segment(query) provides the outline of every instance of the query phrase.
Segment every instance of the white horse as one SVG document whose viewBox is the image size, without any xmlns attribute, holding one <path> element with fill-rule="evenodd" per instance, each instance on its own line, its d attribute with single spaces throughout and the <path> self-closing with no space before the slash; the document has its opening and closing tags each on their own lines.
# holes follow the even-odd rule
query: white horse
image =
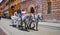
<svg viewBox="0 0 60 35">
<path fill-rule="evenodd" d="M 35 28 L 37 31 L 38 29 L 38 25 L 39 19 L 41 19 L 42 14 L 40 13 L 36 13 L 38 14 L 31 14 L 31 16 L 30 20 L 31 18 L 30 22 L 31 20 L 30 24 L 30 28 L 34 28 L 33 29 Z"/>
<path fill-rule="evenodd" d="M 11 15 L 11 19 L 12 25 L 16 25 L 17 28 L 19 24 L 19 22 L 21 19 L 18 15 L 16 11 L 12 17 Z"/>
<path fill-rule="evenodd" d="M 35 14 L 28 14 L 22 15 L 22 20 L 25 24 L 25 26 L 27 29 L 28 31 L 28 28 L 31 28 L 31 25 L 32 23 L 34 28 L 35 26 L 37 31 L 38 29 L 38 16 L 41 17 L 41 16 L 38 12 L 38 14 L 33 15 Z M 12 24 L 13 26 L 16 22 L 16 27 L 18 27 L 19 23 L 21 20 L 21 18 L 20 17 L 13 15 L 15 16 L 11 16 Z"/>
<path fill-rule="evenodd" d="M 12 17 L 11 15 L 11 19 L 12 25 L 16 25 L 17 28 L 19 24 L 19 22 L 23 21 L 21 22 L 24 22 L 28 23 L 28 18 L 26 18 L 30 15 L 28 14 L 22 15 L 21 18 L 18 16 L 15 15 L 15 13 Z M 22 19 L 22 20 L 21 21 L 21 19 Z"/>
<path fill-rule="evenodd" d="M 12 25 L 16 25 L 17 28 L 19 24 L 19 21 L 22 19 L 16 16 L 11 16 L 11 19 Z"/>
</svg>

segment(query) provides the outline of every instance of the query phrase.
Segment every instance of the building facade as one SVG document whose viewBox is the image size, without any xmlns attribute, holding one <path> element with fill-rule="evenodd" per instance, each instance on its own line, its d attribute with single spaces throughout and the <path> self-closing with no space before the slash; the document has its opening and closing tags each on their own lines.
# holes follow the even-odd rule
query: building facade
<svg viewBox="0 0 60 35">
<path fill-rule="evenodd" d="M 8 6 L 9 3 L 7 3 L 4 5 L 5 1 L 7 1 L 7 0 L 4 0 L 2 3 L 3 6 L 2 6 L 2 11 L 5 11 L 9 9 L 9 6 L 11 7 L 11 6 L 14 6 L 15 5 L 16 6 L 15 9 L 18 9 L 19 8 L 19 4 L 22 4 L 20 5 L 21 9 L 25 9 L 27 12 L 30 12 L 31 9 L 33 7 L 34 9 L 37 8 L 37 12 L 42 13 L 42 16 L 43 16 L 43 20 L 45 20 L 45 21 L 50 21 L 50 20 L 53 21 L 54 20 L 55 21 L 55 20 L 58 20 L 59 21 L 60 20 L 60 0 L 18 0 L 18 1 L 17 0 L 11 0 L 12 1 L 11 3 L 11 5 Z M 0 10 L 1 10 L 1 4 L 0 4 Z M 17 1 L 17 2 L 13 2 L 13 1 Z M 19 2 L 18 2 L 19 1 Z M 12 3 L 13 3 L 13 4 Z M 17 4 L 18 3 L 18 4 Z M 17 5 L 17 6 L 16 5 Z M 10 11 L 11 11 L 11 10 Z"/>
<path fill-rule="evenodd" d="M 20 0 L 3 0 L 1 3 L 0 9 L 3 13 L 3 16 L 6 17 L 10 17 L 12 14 L 13 16 L 13 14 L 16 10 L 20 8 Z"/>
<path fill-rule="evenodd" d="M 43 15 L 44 19 L 56 20 L 60 20 L 60 0 L 50 0 L 50 2 L 49 2 L 45 0 L 43 2 Z"/>
<path fill-rule="evenodd" d="M 60 0 L 24 0 L 26 1 L 22 1 L 21 4 L 22 8 L 28 10 L 26 11 L 30 11 L 29 8 L 34 7 L 34 8 L 37 7 L 39 9 L 36 11 L 42 13 L 43 17 L 43 20 L 47 21 L 51 21 L 60 20 Z"/>
<path fill-rule="evenodd" d="M 20 5 L 20 0 L 9 0 L 9 8 L 10 6 L 9 11 L 11 17 L 15 11 L 16 13 L 16 9 L 17 10 L 22 7 Z"/>
<path fill-rule="evenodd" d="M 2 0 L 0 3 L 0 14 L 1 16 L 4 8 L 5 8 L 5 4 L 7 0 Z"/>
</svg>

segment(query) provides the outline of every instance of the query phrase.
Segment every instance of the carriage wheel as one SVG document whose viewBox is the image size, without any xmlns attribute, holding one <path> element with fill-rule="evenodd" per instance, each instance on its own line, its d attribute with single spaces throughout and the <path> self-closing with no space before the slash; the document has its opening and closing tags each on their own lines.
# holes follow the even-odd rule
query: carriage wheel
<svg viewBox="0 0 60 35">
<path fill-rule="evenodd" d="M 25 29 L 28 33 L 29 31 L 29 29 L 28 31 L 30 22 L 28 22 L 24 21 L 25 25 Z"/>
<path fill-rule="evenodd" d="M 33 30 L 38 31 L 38 20 L 34 21 L 32 21 L 30 26 Z M 35 26 L 31 27 L 33 23 L 33 25 Z"/>
</svg>

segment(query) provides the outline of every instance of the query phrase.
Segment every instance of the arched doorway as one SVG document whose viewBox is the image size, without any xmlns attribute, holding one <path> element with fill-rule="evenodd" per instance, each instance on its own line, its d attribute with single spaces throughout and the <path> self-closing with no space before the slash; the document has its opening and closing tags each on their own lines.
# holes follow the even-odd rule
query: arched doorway
<svg viewBox="0 0 60 35">
<path fill-rule="evenodd" d="M 35 6 L 36 5 L 33 4 L 29 5 L 28 9 L 28 13 L 34 13 L 35 11 Z"/>
<path fill-rule="evenodd" d="M 33 7 L 30 8 L 30 13 L 35 13 L 35 11 Z"/>
</svg>

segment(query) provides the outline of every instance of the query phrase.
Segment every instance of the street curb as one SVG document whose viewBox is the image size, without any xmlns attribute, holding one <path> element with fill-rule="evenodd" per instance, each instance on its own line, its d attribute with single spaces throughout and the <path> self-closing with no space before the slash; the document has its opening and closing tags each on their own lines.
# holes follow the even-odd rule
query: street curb
<svg viewBox="0 0 60 35">
<path fill-rule="evenodd" d="M 4 28 L 1 26 L 0 27 L 7 35 L 11 35 L 12 34 L 8 33 L 8 31 Z"/>
</svg>

